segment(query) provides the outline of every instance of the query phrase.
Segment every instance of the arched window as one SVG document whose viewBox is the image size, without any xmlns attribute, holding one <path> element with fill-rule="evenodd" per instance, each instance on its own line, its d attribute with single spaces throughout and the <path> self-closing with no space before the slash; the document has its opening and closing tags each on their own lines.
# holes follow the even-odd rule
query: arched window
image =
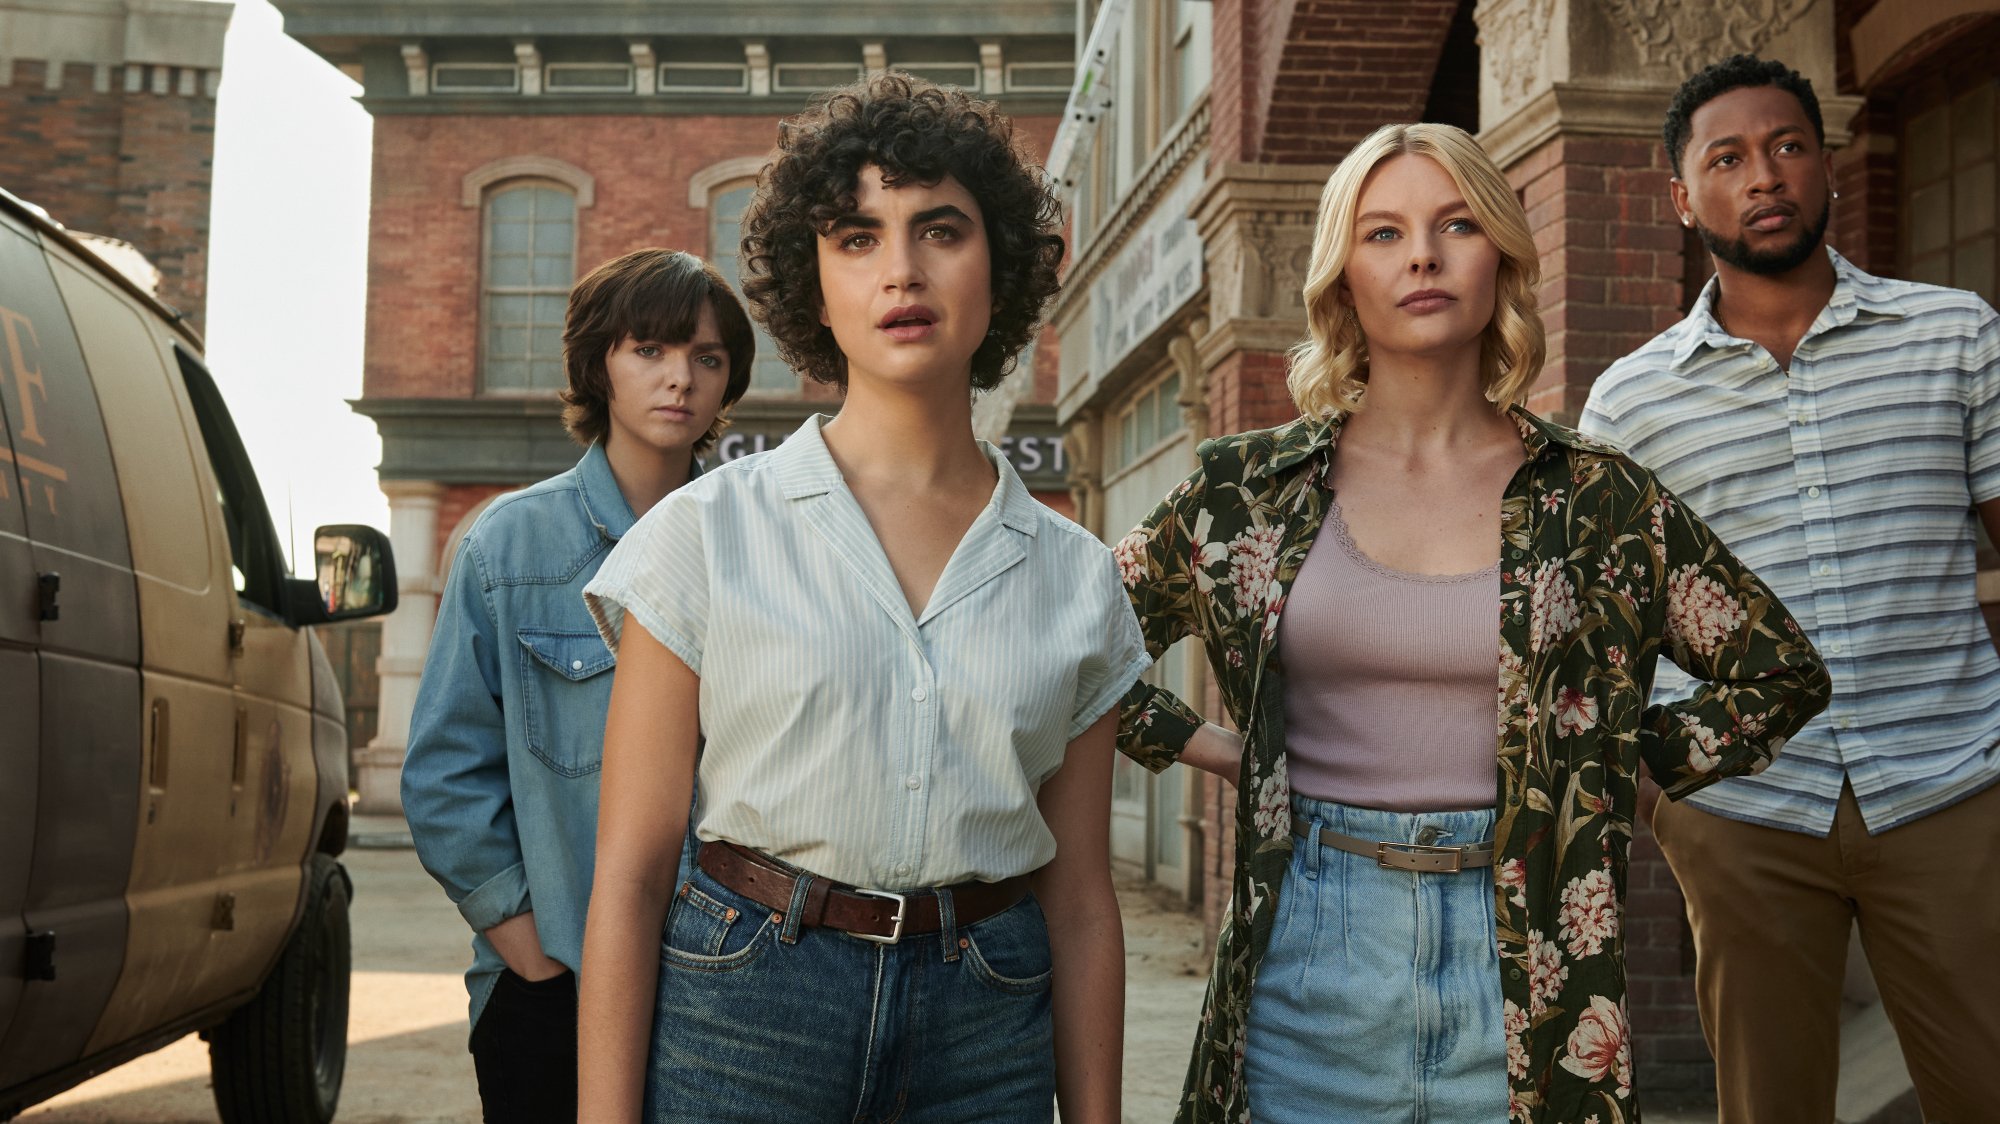
<svg viewBox="0 0 2000 1124">
<path fill-rule="evenodd" d="M 512 181 L 489 190 L 485 201 L 481 306 L 481 385 L 486 392 L 519 393 L 560 389 L 566 384 L 562 361 L 562 341 L 567 295 L 575 277 L 576 218 L 577 200 L 568 187 L 543 181 Z"/>
<path fill-rule="evenodd" d="M 740 241 L 742 218 L 752 196 L 754 183 L 742 182 L 715 191 L 710 198 L 710 259 L 740 296 L 742 292 Z M 757 330 L 757 357 L 753 368 L 750 392 L 793 393 L 799 389 L 799 378 L 779 357 L 775 345 L 759 326 Z"/>
</svg>

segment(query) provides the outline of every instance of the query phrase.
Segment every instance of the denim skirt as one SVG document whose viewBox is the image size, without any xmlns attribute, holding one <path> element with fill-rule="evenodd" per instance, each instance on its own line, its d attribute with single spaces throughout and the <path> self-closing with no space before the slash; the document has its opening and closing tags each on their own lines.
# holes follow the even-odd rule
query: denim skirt
<svg viewBox="0 0 2000 1124">
<path fill-rule="evenodd" d="M 1295 839 L 1271 939 L 1254 981 L 1244 1064 L 1251 1115 L 1258 1124 L 1504 1123 L 1508 1118 L 1508 1088 L 1491 868 L 1476 868 L 1454 873 L 1419 873 L 1381 868 L 1374 860 Z M 1493 810 L 1405 813 L 1360 808 L 1294 795 L 1293 812 L 1319 825 L 1359 839 L 1430 845 L 1466 845 L 1492 839 Z"/>
<path fill-rule="evenodd" d="M 1044 916 L 1033 896 L 973 925 L 958 926 L 942 894 L 943 931 L 885 945 L 826 928 L 801 928 L 775 911 L 724 887 L 698 865 L 685 873 L 664 932 L 646 1092 L 647 1120 L 664 1124 L 851 1122 L 858 1124 L 1050 1124 L 1055 1092 L 1050 990 L 1052 965 Z"/>
</svg>

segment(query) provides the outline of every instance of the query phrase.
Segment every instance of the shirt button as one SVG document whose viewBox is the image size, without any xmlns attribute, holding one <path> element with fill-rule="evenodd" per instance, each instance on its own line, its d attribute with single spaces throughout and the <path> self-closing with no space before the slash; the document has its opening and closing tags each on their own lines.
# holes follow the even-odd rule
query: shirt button
<svg viewBox="0 0 2000 1124">
<path fill-rule="evenodd" d="M 1816 486 L 1811 486 L 1808 490 L 1808 496 L 1816 498 L 1822 493 L 1820 487 Z"/>
<path fill-rule="evenodd" d="M 1844 717 L 1840 720 L 1840 724 L 1843 729 L 1853 729 L 1856 721 L 1851 717 Z"/>
<path fill-rule="evenodd" d="M 579 671 L 583 669 L 584 665 L 583 661 L 579 660 L 573 660 L 571 665 L 572 669 Z"/>
<path fill-rule="evenodd" d="M 1822 562 L 1818 568 L 1818 574 L 1822 576 L 1830 575 L 1831 569 L 1830 564 Z"/>
<path fill-rule="evenodd" d="M 1839 641 L 1835 641 L 1829 645 L 1831 653 L 1838 654 L 1844 651 L 1844 643 Z"/>
<path fill-rule="evenodd" d="M 922 783 L 920 777 L 912 775 L 905 779 L 906 788 L 912 791 L 916 791 L 920 789 Z"/>
<path fill-rule="evenodd" d="M 899 863 L 894 868 L 893 873 L 900 878 L 905 878 L 909 876 L 911 872 L 911 868 L 909 864 L 905 863 Z"/>
<path fill-rule="evenodd" d="M 913 701 L 921 703 L 927 698 L 927 692 L 921 685 L 912 690 L 911 697 Z"/>
</svg>

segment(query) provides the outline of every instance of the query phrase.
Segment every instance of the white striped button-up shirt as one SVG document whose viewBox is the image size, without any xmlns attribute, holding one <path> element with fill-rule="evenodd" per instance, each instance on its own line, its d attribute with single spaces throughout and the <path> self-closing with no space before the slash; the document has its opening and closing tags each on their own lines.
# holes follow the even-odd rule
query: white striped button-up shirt
<svg viewBox="0 0 2000 1124">
<path fill-rule="evenodd" d="M 611 646 L 628 614 L 700 675 L 700 721 L 707 740 L 699 768 L 698 835 L 747 845 L 826 877 L 864 887 L 896 890 L 1022 875 L 1049 862 L 1057 846 L 1036 805 L 1038 788 L 1063 765 L 1067 744 L 1114 707 L 1150 661 L 1108 547 L 1033 499 L 1004 456 L 981 444 L 999 477 L 995 491 L 951 556 L 920 616 L 914 616 L 876 536 L 826 448 L 816 415 L 776 449 L 727 463 L 670 495 L 639 521 L 612 552 L 584 594 Z"/>
<path fill-rule="evenodd" d="M 1659 476 L 1778 594 L 1825 658 L 1835 683 L 1832 705 L 1786 746 L 1772 767 L 1757 776 L 1726 780 L 1690 798 L 1694 805 L 1727 817 L 1825 836 L 1846 777 L 1870 832 L 1884 831 L 1967 797 L 2000 779 L 2000 663 L 1977 604 L 1974 505 L 2000 496 L 2000 319 L 1973 293 L 1870 276 L 1828 249 L 1838 277 L 1833 296 L 1801 340 L 1787 372 L 1760 346 L 1728 334 L 1711 313 L 1717 285 L 1712 280 L 1687 318 L 1605 372 L 1592 389 L 1581 430 L 1616 445 Z M 1655 701 L 1686 695 L 1692 681 L 1663 662 Z"/>
</svg>

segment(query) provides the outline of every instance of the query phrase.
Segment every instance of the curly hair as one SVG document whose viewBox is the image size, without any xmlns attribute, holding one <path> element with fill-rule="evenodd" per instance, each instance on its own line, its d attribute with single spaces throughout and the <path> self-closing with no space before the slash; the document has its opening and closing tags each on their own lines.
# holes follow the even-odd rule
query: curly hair
<svg viewBox="0 0 2000 1124">
<path fill-rule="evenodd" d="M 1520 201 L 1499 168 L 1471 136 L 1452 125 L 1427 123 L 1383 126 L 1362 140 L 1336 168 L 1323 191 L 1303 295 L 1307 314 L 1308 338 L 1293 348 L 1287 386 L 1302 414 L 1315 418 L 1362 409 L 1368 377 L 1367 343 L 1357 316 L 1338 297 L 1339 284 L 1353 250 L 1355 224 L 1363 182 L 1376 167 L 1396 155 L 1421 155 L 1435 160 L 1455 181 L 1480 227 L 1501 253 L 1494 315 L 1481 340 L 1481 382 L 1486 397 L 1497 406 L 1519 403 L 1541 371 L 1545 356 L 1545 329 L 1538 312 L 1539 254 Z"/>
<path fill-rule="evenodd" d="M 673 344 L 688 342 L 698 329 L 703 303 L 711 309 L 730 365 L 722 405 L 716 419 L 692 449 L 696 456 L 705 455 L 728 427 L 731 409 L 748 389 L 755 355 L 755 334 L 740 301 L 714 266 L 687 252 L 654 248 L 634 251 L 600 265 L 571 288 L 563 338 L 563 354 L 568 386 L 558 394 L 565 406 L 561 419 L 571 437 L 584 447 L 605 439 L 609 432 L 611 387 L 605 358 L 625 338 Z"/>
<path fill-rule="evenodd" d="M 778 158 L 764 169 L 756 194 L 742 220 L 743 292 L 783 359 L 800 374 L 846 388 L 847 365 L 830 328 L 822 324 L 816 244 L 836 219 L 853 211 L 860 170 L 869 165 L 880 168 L 885 185 L 934 184 L 950 176 L 972 194 L 981 211 L 990 254 L 994 306 L 988 333 L 971 360 L 971 387 L 984 391 L 999 384 L 1038 329 L 1043 311 L 1059 289 L 1058 267 L 1065 253 L 1060 208 L 1051 184 L 1017 147 L 1011 122 L 992 104 L 908 75 L 889 74 L 830 92 L 805 113 L 781 125 Z"/>
<path fill-rule="evenodd" d="M 1781 62 L 1761 59 L 1751 54 L 1737 54 L 1709 66 L 1690 77 L 1675 91 L 1663 123 L 1663 140 L 1676 177 L 1682 175 L 1682 161 L 1691 138 L 1691 118 L 1699 108 L 1723 94 L 1736 89 L 1775 86 L 1793 95 L 1804 109 L 1821 147 L 1825 145 L 1825 131 L 1819 102 L 1810 81 Z"/>
</svg>

